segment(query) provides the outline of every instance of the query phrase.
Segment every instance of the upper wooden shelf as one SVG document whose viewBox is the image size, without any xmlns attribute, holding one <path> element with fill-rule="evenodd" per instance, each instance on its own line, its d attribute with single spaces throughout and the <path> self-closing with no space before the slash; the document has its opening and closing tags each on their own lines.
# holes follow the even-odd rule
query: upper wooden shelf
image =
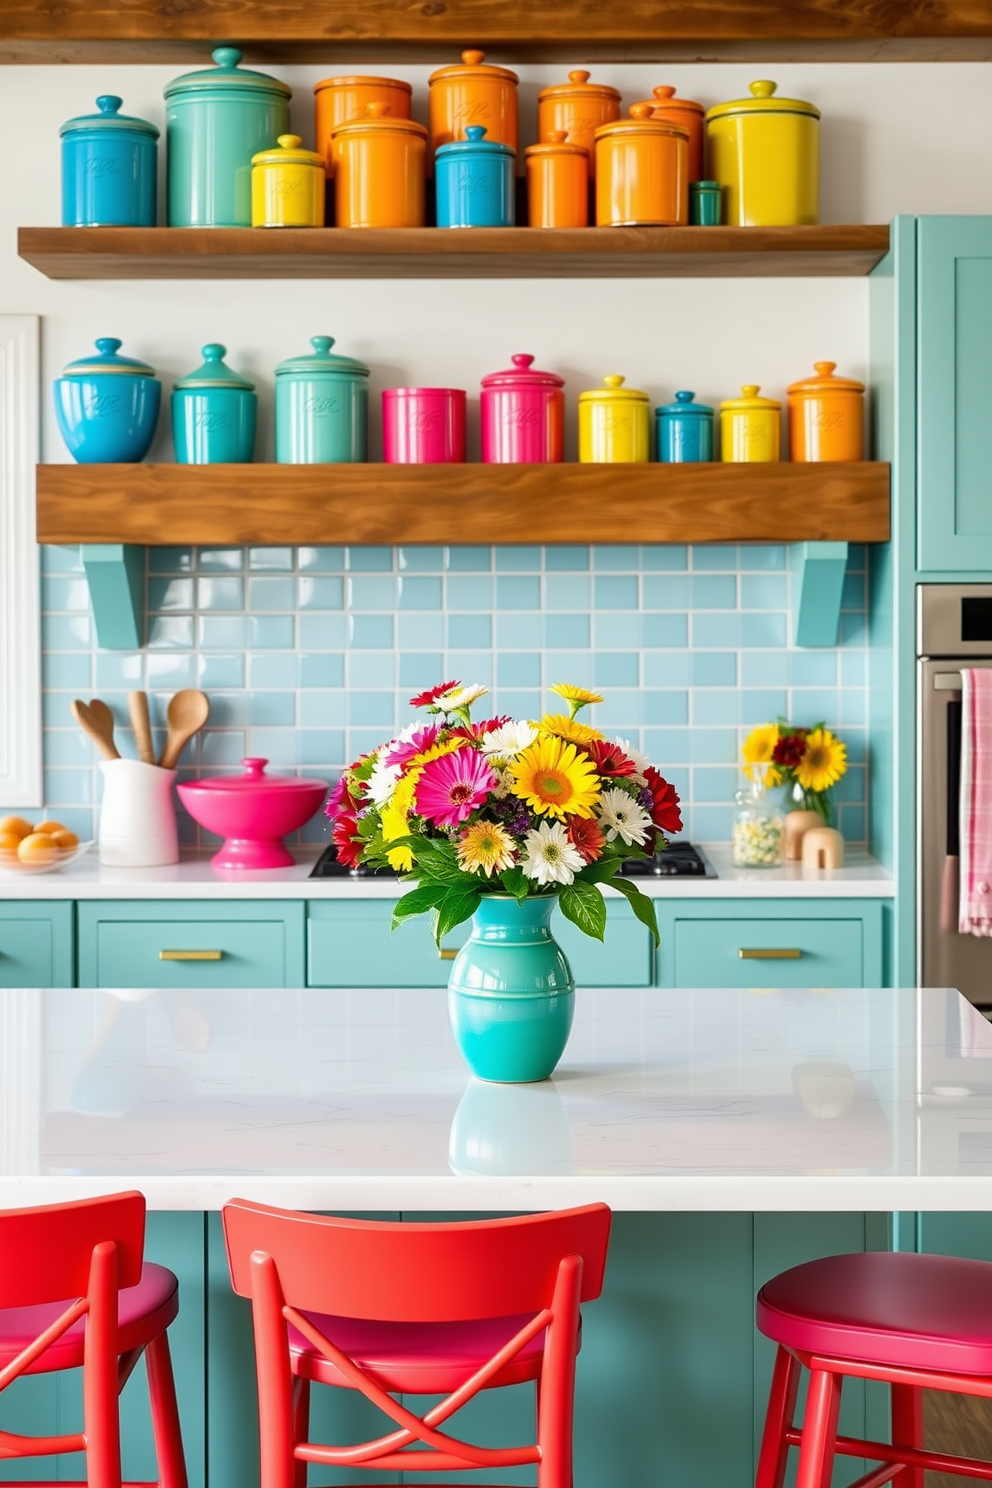
<svg viewBox="0 0 992 1488">
<path fill-rule="evenodd" d="M 869 462 L 820 464 L 436 465 L 42 465 L 37 469 L 38 541 L 53 544 L 237 545 L 285 543 L 288 534 L 296 544 L 519 544 L 600 543 L 632 533 L 641 543 L 816 542 L 881 542 L 889 539 L 889 465 Z"/>
<path fill-rule="evenodd" d="M 88 228 L 19 228 L 18 253 L 51 279 L 363 278 L 760 277 L 846 277 L 867 275 L 889 249 L 889 228 L 884 224 L 761 228 L 607 228 L 555 229 L 513 228 L 442 229 Z"/>
</svg>

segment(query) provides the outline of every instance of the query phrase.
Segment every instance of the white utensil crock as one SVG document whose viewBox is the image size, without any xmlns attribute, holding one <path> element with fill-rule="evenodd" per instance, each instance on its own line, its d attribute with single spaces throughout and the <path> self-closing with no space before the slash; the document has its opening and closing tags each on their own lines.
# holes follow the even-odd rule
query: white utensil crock
<svg viewBox="0 0 992 1488">
<path fill-rule="evenodd" d="M 177 772 L 136 760 L 119 758 L 100 762 L 104 783 L 99 830 L 99 859 L 104 865 L 120 867 L 149 867 L 173 864 L 179 861 L 177 829 L 172 790 Z"/>
</svg>

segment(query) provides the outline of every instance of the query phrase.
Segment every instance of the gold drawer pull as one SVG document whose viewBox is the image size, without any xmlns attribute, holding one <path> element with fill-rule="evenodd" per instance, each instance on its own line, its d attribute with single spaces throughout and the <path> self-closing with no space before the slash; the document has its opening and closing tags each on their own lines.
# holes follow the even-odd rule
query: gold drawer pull
<svg viewBox="0 0 992 1488">
<path fill-rule="evenodd" d="M 160 950 L 159 955 L 160 961 L 204 961 L 217 962 L 221 960 L 224 953 L 220 950 Z"/>
<path fill-rule="evenodd" d="M 458 953 L 458 948 L 450 947 L 439 947 L 438 952 L 439 959 L 446 961 L 453 961 L 456 957 Z"/>
<path fill-rule="evenodd" d="M 796 960 L 801 958 L 803 954 L 802 950 L 797 948 L 740 948 L 738 953 L 740 959 L 749 960 Z"/>
</svg>

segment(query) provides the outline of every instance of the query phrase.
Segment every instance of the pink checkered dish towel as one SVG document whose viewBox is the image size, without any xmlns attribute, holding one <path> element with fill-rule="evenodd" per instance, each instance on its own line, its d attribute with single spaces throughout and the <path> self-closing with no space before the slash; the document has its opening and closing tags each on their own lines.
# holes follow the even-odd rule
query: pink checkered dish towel
<svg viewBox="0 0 992 1488">
<path fill-rule="evenodd" d="M 962 668 L 962 729 L 960 807 L 960 877 L 959 932 L 992 938 L 992 670 Z"/>
</svg>

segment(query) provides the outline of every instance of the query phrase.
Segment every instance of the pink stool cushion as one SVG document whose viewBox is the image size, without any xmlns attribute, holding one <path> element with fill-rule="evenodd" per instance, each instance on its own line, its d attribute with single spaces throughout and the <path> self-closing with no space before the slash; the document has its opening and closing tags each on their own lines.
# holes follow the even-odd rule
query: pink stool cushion
<svg viewBox="0 0 992 1488">
<path fill-rule="evenodd" d="M 119 1350 L 122 1354 L 145 1345 L 165 1330 L 178 1313 L 178 1280 L 169 1269 L 153 1263 L 144 1263 L 140 1283 L 120 1292 L 118 1310 Z M 0 1366 L 5 1365 L 22 1351 L 71 1305 L 71 1300 L 60 1302 L 0 1310 Z M 82 1366 L 86 1320 L 81 1318 L 25 1372 L 40 1373 Z"/>
<path fill-rule="evenodd" d="M 924 1254 L 875 1252 L 828 1257 L 792 1268 L 769 1281 L 757 1295 L 756 1321 L 761 1333 L 792 1350 L 866 1362 L 975 1375 L 992 1375 L 992 1263 Z"/>
</svg>

